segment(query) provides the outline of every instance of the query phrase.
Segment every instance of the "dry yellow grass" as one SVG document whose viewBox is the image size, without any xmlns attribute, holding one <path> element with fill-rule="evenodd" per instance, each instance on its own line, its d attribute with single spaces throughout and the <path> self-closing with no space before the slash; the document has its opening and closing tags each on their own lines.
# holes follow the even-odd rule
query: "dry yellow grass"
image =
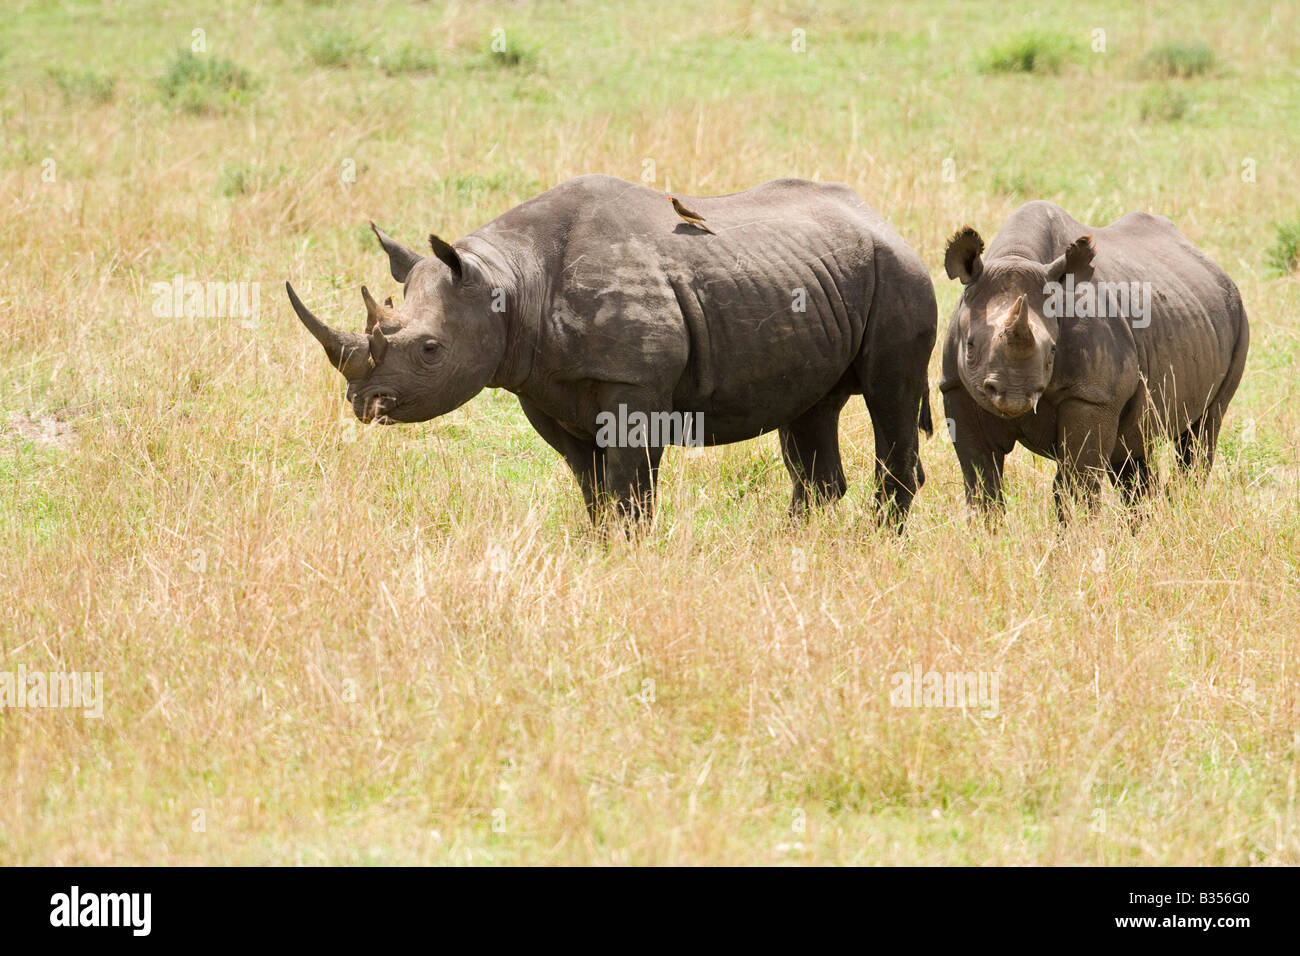
<svg viewBox="0 0 1300 956">
<path fill-rule="evenodd" d="M 6 399 L 0 455 L 0 671 L 103 671 L 104 718 L 64 710 L 0 709 L 0 863 L 1298 863 L 1299 410 L 1292 360 L 1300 351 L 1300 284 L 1263 269 L 1275 219 L 1295 212 L 1297 14 L 1282 5 L 1104 9 L 1053 24 L 1086 46 L 1089 28 L 1107 27 L 1110 52 L 1074 58 L 1059 76 L 978 74 L 970 58 L 1004 34 L 1005 5 L 917 14 L 906 5 L 688 8 L 665 18 L 654 5 L 423 6 L 205 5 L 174 15 L 157 3 L 23 9 L 5 25 L 0 204 L 0 343 Z M 941 271 L 942 240 L 964 221 L 990 235 L 1022 200 L 1051 197 L 1092 222 L 1144 207 L 1167 214 L 1238 280 L 1253 324 L 1252 356 L 1207 486 L 1171 486 L 1134 529 L 1110 497 L 1095 517 L 1058 531 L 1050 505 L 1050 467 L 1019 452 L 1010 461 L 1008 522 L 996 534 L 964 520 L 956 458 L 940 436 L 922 446 L 928 482 L 902 540 L 876 530 L 869 510 L 870 424 L 856 402 L 842 424 L 850 498 L 802 526 L 785 519 L 788 485 L 772 439 L 665 459 L 659 521 L 640 542 L 603 541 L 589 530 L 573 480 L 505 393 L 489 393 L 433 424 L 379 430 L 350 423 L 339 379 L 281 298 L 288 277 L 320 315 L 360 327 L 359 284 L 395 292 L 364 224 L 370 217 L 409 243 L 431 229 L 453 238 L 567 176 L 595 170 L 638 179 L 650 158 L 659 185 L 691 194 L 733 191 L 782 174 L 849 182 L 894 223 L 934 268 L 944 325 L 956 295 Z M 1176 11 L 1216 48 L 1222 70 L 1184 83 L 1196 106 L 1181 124 L 1143 124 L 1135 65 Z M 238 60 L 259 82 L 248 103 L 194 116 L 160 104 L 154 81 L 197 25 L 214 55 Z M 151 285 L 179 274 L 203 282 L 260 282 L 261 316 L 251 329 L 231 317 L 154 318 Z M 998 674 L 998 713 L 890 706 L 891 675 L 918 664 L 926 670 Z M 437 55 L 438 72 L 387 75 L 365 61 L 328 70 L 311 59 L 323 36 L 363 37 L 379 55 L 401 36 Z M 117 77 L 111 103 L 68 97 L 44 75 L 50 61 Z M 498 24 L 527 54 L 517 68 L 481 56 Z M 794 28 L 807 29 L 808 53 L 789 50 Z M 1257 161 L 1256 182 L 1241 181 L 1244 157 Z"/>
</svg>

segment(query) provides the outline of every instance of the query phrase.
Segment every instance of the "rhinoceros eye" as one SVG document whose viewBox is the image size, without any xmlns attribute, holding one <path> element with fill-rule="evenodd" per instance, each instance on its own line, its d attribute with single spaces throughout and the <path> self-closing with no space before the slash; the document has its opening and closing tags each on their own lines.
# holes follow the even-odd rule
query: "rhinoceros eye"
<svg viewBox="0 0 1300 956">
<path fill-rule="evenodd" d="M 431 357 L 437 353 L 441 347 L 439 343 L 432 339 L 424 340 L 422 347 L 423 354 L 427 357 Z"/>
</svg>

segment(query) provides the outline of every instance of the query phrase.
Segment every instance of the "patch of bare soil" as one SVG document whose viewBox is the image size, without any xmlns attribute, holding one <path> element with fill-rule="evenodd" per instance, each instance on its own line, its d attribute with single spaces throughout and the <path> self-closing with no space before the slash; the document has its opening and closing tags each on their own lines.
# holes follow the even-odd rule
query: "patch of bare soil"
<svg viewBox="0 0 1300 956">
<path fill-rule="evenodd" d="M 75 447 L 77 440 L 76 430 L 71 422 L 64 419 L 73 417 L 73 413 L 41 414 L 11 413 L 3 429 L 4 444 L 13 443 L 17 440 L 28 441 L 41 447 L 64 451 L 69 451 Z"/>
</svg>

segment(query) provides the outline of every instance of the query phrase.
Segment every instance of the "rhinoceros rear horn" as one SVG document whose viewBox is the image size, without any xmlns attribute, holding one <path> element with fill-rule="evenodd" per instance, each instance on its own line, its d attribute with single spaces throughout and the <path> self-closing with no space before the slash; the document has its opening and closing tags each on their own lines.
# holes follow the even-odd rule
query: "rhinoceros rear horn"
<svg viewBox="0 0 1300 956">
<path fill-rule="evenodd" d="M 372 220 L 370 225 L 382 247 L 389 257 L 391 275 L 398 282 L 405 282 L 409 273 L 416 263 L 420 261 L 422 257 L 402 245 L 382 231 Z"/>
<path fill-rule="evenodd" d="M 387 340 L 380 326 L 376 324 L 369 335 L 368 345 L 369 351 L 369 357 L 375 368 L 385 359 L 388 345 Z"/>
<path fill-rule="evenodd" d="M 393 306 L 392 296 L 388 297 L 384 305 L 380 306 L 371 295 L 364 284 L 361 288 L 362 297 L 367 309 L 366 330 L 367 335 L 371 334 L 375 328 L 382 324 L 395 325 L 399 326 L 403 324 L 401 316 Z"/>
<path fill-rule="evenodd" d="M 286 290 L 291 303 L 299 319 L 324 348 L 330 363 L 349 379 L 360 378 L 367 374 L 370 368 L 368 343 L 366 338 L 358 333 L 344 332 L 333 329 L 316 318 L 299 299 L 290 283 L 286 282 Z"/>
</svg>

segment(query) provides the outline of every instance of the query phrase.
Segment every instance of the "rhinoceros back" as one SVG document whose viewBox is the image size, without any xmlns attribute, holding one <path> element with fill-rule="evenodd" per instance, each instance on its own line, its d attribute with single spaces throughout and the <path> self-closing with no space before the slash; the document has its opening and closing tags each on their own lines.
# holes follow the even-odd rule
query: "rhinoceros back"
<svg viewBox="0 0 1300 956">
<path fill-rule="evenodd" d="M 1227 402 L 1239 382 L 1249 338 L 1248 325 L 1239 291 L 1224 271 L 1183 237 L 1169 220 L 1144 213 L 1132 213 L 1093 234 L 1097 249 L 1093 279 L 1111 298 L 1112 307 L 1127 289 L 1130 303 L 1127 315 L 1111 319 L 1129 324 L 1150 399 L 1150 410 L 1161 433 L 1177 435 L 1199 420 L 1212 402 Z M 1133 302 L 1146 303 L 1145 315 Z"/>
</svg>

